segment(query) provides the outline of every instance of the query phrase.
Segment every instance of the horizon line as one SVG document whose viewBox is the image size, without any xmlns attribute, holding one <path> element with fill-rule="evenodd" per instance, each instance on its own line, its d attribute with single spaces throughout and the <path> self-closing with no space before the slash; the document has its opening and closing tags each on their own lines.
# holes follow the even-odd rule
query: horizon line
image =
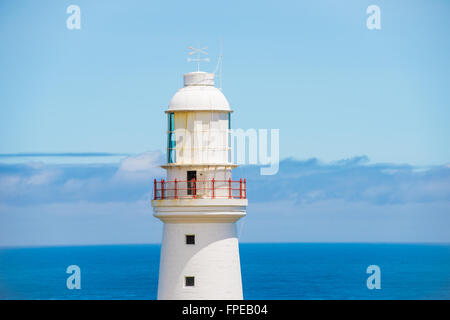
<svg viewBox="0 0 450 320">
<path fill-rule="evenodd" d="M 239 242 L 239 244 L 361 244 L 376 245 L 374 244 L 382 245 L 437 245 L 450 245 L 450 242 L 441 242 L 437 241 L 421 242 L 399 241 L 330 241 L 279 241 L 267 242 L 249 241 L 247 242 Z M 137 245 L 135 246 L 152 245 L 160 245 L 163 243 L 161 242 L 135 243 L 131 242 L 132 243 L 109 243 L 87 244 L 53 244 L 31 245 L 0 245 L 0 250 L 5 249 L 17 249 L 21 248 L 25 249 L 30 248 L 40 248 L 63 247 L 81 247 L 104 246 L 130 246 Z"/>
</svg>

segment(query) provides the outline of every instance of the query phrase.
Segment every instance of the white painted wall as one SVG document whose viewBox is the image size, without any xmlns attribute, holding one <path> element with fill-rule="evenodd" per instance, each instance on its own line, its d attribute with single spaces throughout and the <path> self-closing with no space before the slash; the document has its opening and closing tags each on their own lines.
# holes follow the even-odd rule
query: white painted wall
<svg viewBox="0 0 450 320">
<path fill-rule="evenodd" d="M 229 112 L 211 111 L 199 111 L 197 112 L 175 112 L 175 128 L 176 150 L 176 164 L 228 164 L 228 148 L 228 116 Z"/>
<path fill-rule="evenodd" d="M 243 299 L 238 242 L 235 223 L 164 223 L 163 242 L 162 241 L 158 291 L 158 299 L 190 299 L 201 300 L 230 299 Z M 186 245 L 185 234 L 195 234 L 196 245 Z M 185 276 L 195 276 L 195 287 L 185 287 Z"/>
</svg>

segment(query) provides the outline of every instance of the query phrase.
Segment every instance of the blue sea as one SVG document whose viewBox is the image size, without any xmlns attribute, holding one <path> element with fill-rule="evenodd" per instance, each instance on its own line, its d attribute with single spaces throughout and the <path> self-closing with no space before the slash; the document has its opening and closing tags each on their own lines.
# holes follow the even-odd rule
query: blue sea
<svg viewBox="0 0 450 320">
<path fill-rule="evenodd" d="M 244 299 L 450 299 L 450 245 L 392 244 L 321 244 L 299 243 L 265 244 L 245 244 L 240 244 L 240 250 L 244 295 Z M 36 248 L 0 248 L 0 299 L 156 299 L 160 249 L 160 245 L 111 245 L 103 246 L 44 247 Z M 81 270 L 81 290 L 69 290 L 66 286 L 67 275 L 66 268 L 70 265 L 78 265 Z M 369 265 L 379 265 L 381 273 L 381 289 L 368 290 L 366 283 L 369 274 L 365 272 Z"/>
</svg>

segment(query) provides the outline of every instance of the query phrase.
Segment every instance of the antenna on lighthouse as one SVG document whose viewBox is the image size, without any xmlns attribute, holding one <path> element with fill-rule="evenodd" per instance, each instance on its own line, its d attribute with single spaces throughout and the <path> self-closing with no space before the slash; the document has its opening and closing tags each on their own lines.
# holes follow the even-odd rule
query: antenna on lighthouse
<svg viewBox="0 0 450 320">
<path fill-rule="evenodd" d="M 201 58 L 201 54 L 208 55 L 208 54 L 206 51 L 207 47 L 201 48 L 196 48 L 192 46 L 190 46 L 189 49 L 193 51 L 189 52 L 189 55 L 192 56 L 196 54 L 198 56 L 195 58 L 187 58 L 187 61 L 190 62 L 192 61 L 197 62 L 198 68 L 197 72 L 198 71 L 200 71 L 200 63 L 201 61 L 210 62 L 210 59 L 208 58 Z"/>
<path fill-rule="evenodd" d="M 212 73 L 217 74 L 217 71 L 219 71 L 219 76 L 218 74 L 219 80 L 219 89 L 222 90 L 222 56 L 223 58 L 222 49 L 222 39 L 220 39 L 220 51 L 217 64 L 214 72 Z"/>
</svg>

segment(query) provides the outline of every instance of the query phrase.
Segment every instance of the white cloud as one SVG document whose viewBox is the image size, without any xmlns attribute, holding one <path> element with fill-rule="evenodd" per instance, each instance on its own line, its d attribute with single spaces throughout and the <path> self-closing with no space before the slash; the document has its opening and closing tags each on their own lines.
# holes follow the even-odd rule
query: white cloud
<svg viewBox="0 0 450 320">
<path fill-rule="evenodd" d="M 132 172 L 147 171 L 151 171 L 158 167 L 158 166 L 162 164 L 161 153 L 159 152 L 147 152 L 136 156 L 132 156 L 124 159 L 121 163 L 119 170 L 119 172 Z"/>
<path fill-rule="evenodd" d="M 58 177 L 59 173 L 54 171 L 43 171 L 28 177 L 30 178 L 25 179 L 25 183 L 33 185 L 43 185 L 51 183 L 52 181 Z"/>
<path fill-rule="evenodd" d="M 150 181 L 155 178 L 164 174 L 163 170 L 159 167 L 162 163 L 162 154 L 159 152 L 147 152 L 136 156 L 132 156 L 127 158 L 122 161 L 118 170 L 113 179 L 114 183 L 123 183 L 140 181 L 142 182 L 146 181 Z"/>
</svg>

